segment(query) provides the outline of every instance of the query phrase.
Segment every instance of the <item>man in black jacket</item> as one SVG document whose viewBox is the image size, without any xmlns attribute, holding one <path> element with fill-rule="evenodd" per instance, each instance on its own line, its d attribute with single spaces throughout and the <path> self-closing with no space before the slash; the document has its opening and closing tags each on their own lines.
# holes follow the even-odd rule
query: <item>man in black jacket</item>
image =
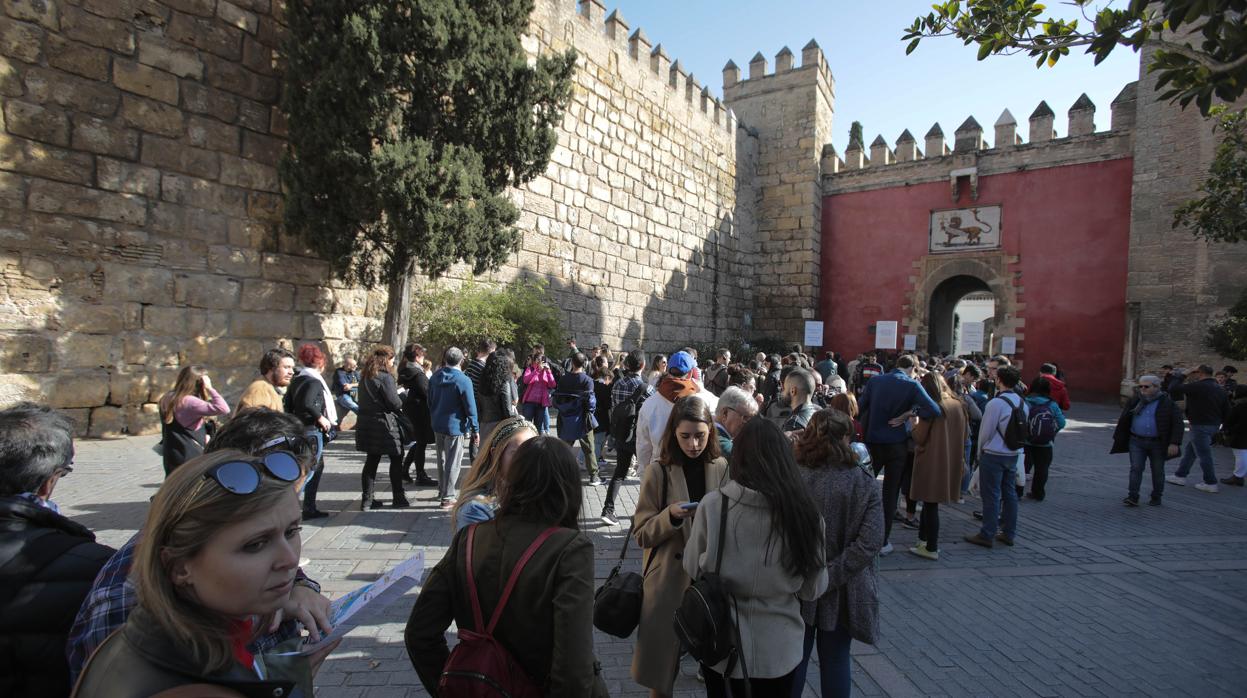
<svg viewBox="0 0 1247 698">
<path fill-rule="evenodd" d="M 72 472 L 73 450 L 71 421 L 56 411 L 27 402 L 0 411 L 0 636 L 0 696 L 63 697 L 71 692 L 65 642 L 73 620 L 98 571 L 115 551 L 95 542 L 91 531 L 61 515 L 50 497 L 59 479 Z"/>
<path fill-rule="evenodd" d="M 1229 409 L 1228 398 L 1223 388 L 1215 381 L 1212 366 L 1201 365 L 1190 373 L 1188 382 L 1170 389 L 1170 396 L 1177 401 L 1185 398 L 1186 416 L 1191 425 L 1191 437 L 1186 446 L 1179 466 L 1174 475 L 1166 478 L 1167 482 L 1183 487 L 1198 455 L 1204 481 L 1195 485 L 1196 489 L 1209 493 L 1217 493 L 1218 487 L 1211 447 L 1213 438 L 1228 415 Z"/>
<path fill-rule="evenodd" d="M 1164 461 L 1179 454 L 1184 429 L 1182 417 L 1172 399 L 1163 389 L 1163 380 L 1153 374 L 1139 377 L 1137 395 L 1124 409 L 1118 420 L 1110 453 L 1129 453 L 1131 464 L 1127 496 L 1122 502 L 1127 506 L 1137 506 L 1144 467 L 1150 460 L 1152 486 L 1149 505 L 1160 505 L 1164 489 Z"/>
</svg>

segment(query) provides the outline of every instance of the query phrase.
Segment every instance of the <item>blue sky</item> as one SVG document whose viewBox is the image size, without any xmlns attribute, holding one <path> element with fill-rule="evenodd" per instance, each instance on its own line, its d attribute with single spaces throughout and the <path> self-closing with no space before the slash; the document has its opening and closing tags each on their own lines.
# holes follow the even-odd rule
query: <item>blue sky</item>
<svg viewBox="0 0 1247 698">
<path fill-rule="evenodd" d="M 718 96 L 722 96 L 721 68 L 732 58 L 747 76 L 747 62 L 760 50 L 768 59 L 768 71 L 773 71 L 775 54 L 787 45 L 800 61 L 801 48 L 813 37 L 823 48 L 836 81 L 834 145 L 843 154 L 851 121 L 862 121 L 867 145 L 880 133 L 892 146 L 903 130 L 909 129 L 920 142 L 933 123 L 939 121 L 947 137 L 971 114 L 983 125 L 988 142 L 992 142 L 992 125 L 1007 107 L 1019 121 L 1019 134 L 1027 138 L 1026 120 L 1042 99 L 1057 113 L 1056 129 L 1061 137 L 1067 134 L 1066 111 L 1084 91 L 1097 106 L 1096 130 L 1108 129 L 1111 101 L 1126 83 L 1138 78 L 1138 54 L 1120 47 L 1105 62 L 1093 67 L 1092 58 L 1073 51 L 1053 68 L 1034 68 L 1034 60 L 1026 56 L 998 56 L 977 62 L 975 46 L 967 47 L 954 38 L 928 39 L 907 57 L 899 37 L 916 16 L 928 13 L 931 3 L 914 0 L 792 0 L 772 2 L 720 0 L 607 0 L 607 12 L 618 8 L 633 30 L 641 26 L 652 43 L 662 43 L 672 60 L 678 59 Z M 1059 16 L 1074 17 L 1075 10 L 1052 1 L 1048 11 Z"/>
</svg>

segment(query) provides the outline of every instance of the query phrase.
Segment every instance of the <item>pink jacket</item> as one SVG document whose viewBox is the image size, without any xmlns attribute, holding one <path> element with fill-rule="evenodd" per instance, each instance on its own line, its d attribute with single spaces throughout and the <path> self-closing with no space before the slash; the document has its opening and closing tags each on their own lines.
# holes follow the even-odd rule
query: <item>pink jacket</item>
<svg viewBox="0 0 1247 698">
<path fill-rule="evenodd" d="M 525 403 L 537 403 L 549 408 L 551 402 L 549 391 L 555 387 L 556 383 L 551 370 L 547 368 L 535 369 L 531 366 L 525 368 L 522 379 L 525 385 L 524 394 L 521 401 Z"/>
</svg>

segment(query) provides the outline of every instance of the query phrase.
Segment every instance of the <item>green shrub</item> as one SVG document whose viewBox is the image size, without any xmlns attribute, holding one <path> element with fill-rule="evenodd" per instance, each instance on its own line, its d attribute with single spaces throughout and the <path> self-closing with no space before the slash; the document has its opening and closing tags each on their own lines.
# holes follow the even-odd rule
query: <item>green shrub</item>
<svg viewBox="0 0 1247 698">
<path fill-rule="evenodd" d="M 1247 360 L 1247 290 L 1245 290 L 1235 305 L 1231 307 L 1227 316 L 1213 323 L 1208 327 L 1205 337 L 1206 345 L 1223 357 L 1237 361 Z"/>
<path fill-rule="evenodd" d="M 457 346 L 470 351 L 481 339 L 490 338 L 499 345 L 513 348 L 520 359 L 534 343 L 542 342 L 548 347 L 558 346 L 564 334 L 560 312 L 544 281 L 537 279 L 521 279 L 502 286 L 495 287 L 471 281 L 456 289 L 436 289 L 429 286 L 416 292 L 412 309 L 411 337 L 435 352 L 450 346 Z"/>
</svg>

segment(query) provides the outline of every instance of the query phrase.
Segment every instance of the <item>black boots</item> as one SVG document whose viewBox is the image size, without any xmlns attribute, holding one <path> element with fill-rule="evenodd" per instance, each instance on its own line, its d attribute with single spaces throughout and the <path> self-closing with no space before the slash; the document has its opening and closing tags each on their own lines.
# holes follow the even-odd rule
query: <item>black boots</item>
<svg viewBox="0 0 1247 698">
<path fill-rule="evenodd" d="M 378 510 L 383 507 L 383 502 L 374 498 L 375 484 L 375 478 L 371 478 L 366 476 L 361 476 L 362 482 L 361 511 L 369 511 Z"/>
</svg>

